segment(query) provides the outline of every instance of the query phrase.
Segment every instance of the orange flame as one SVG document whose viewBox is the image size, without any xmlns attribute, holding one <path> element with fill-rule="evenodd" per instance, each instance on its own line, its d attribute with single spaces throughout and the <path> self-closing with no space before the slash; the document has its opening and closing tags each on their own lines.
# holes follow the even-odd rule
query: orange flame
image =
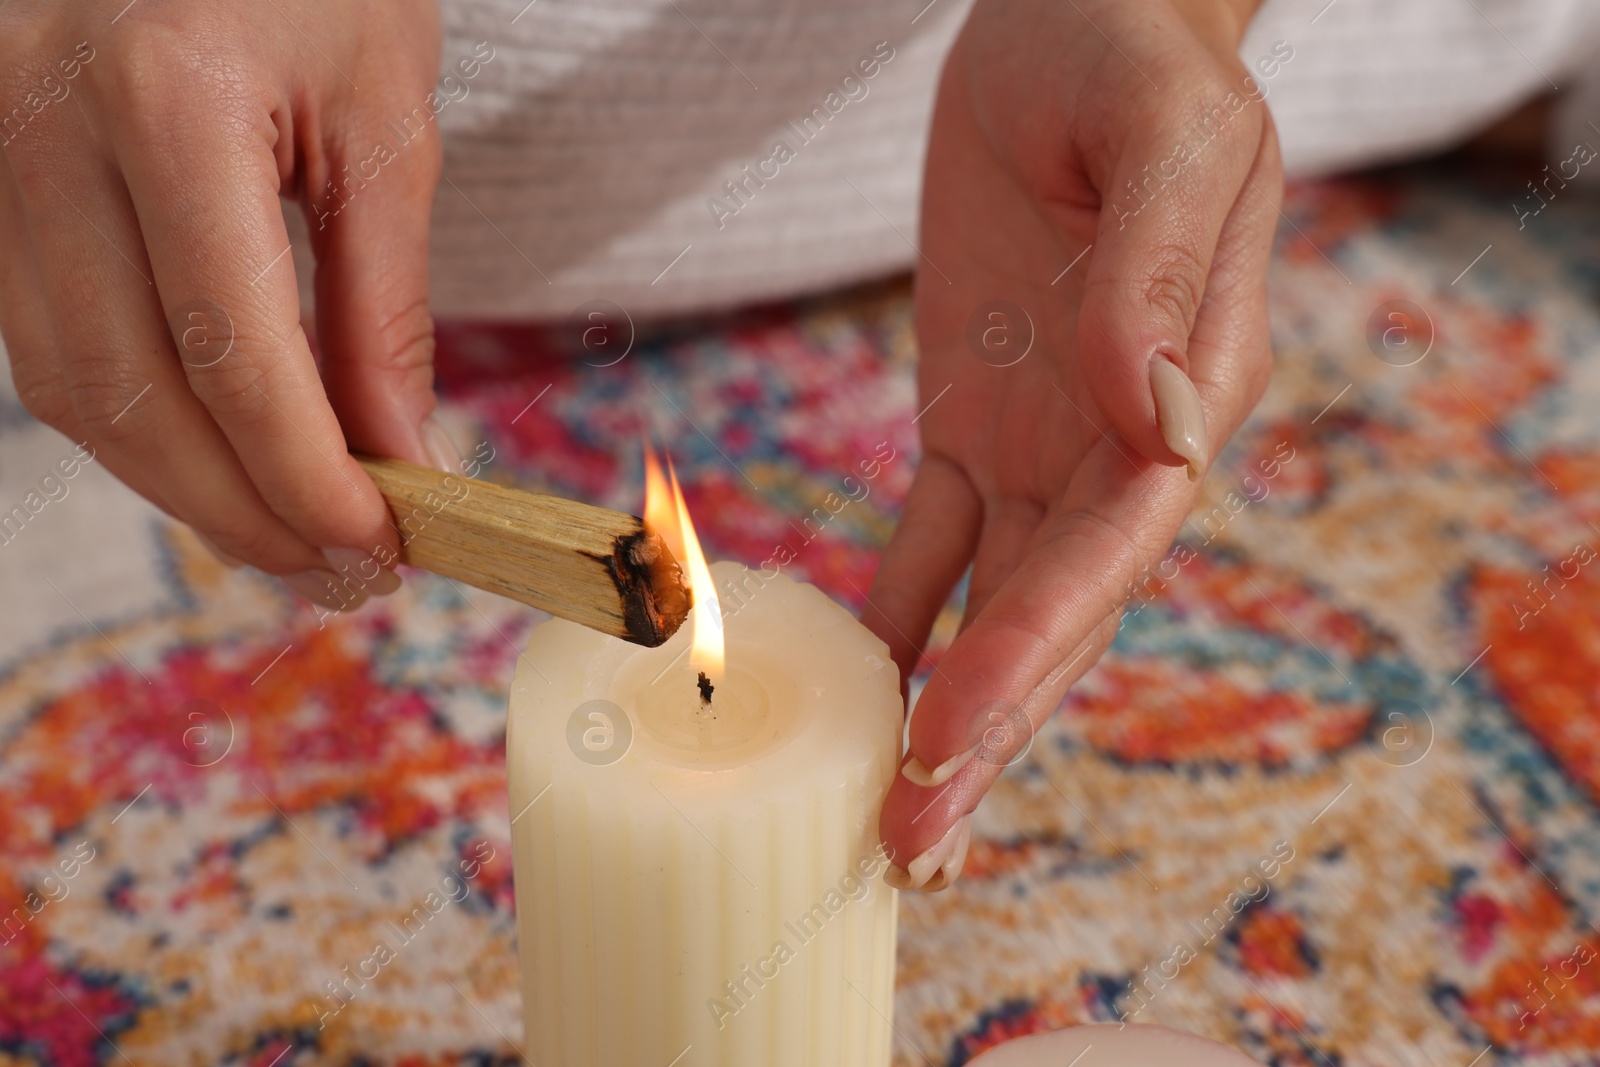
<svg viewBox="0 0 1600 1067">
<path fill-rule="evenodd" d="M 647 439 L 644 444 L 646 486 L 645 520 L 686 570 L 694 601 L 689 621 L 691 626 L 690 665 L 716 684 L 722 678 L 725 657 L 722 618 L 716 590 L 668 455 L 666 476 Z"/>
<path fill-rule="evenodd" d="M 654 450 L 647 439 L 643 443 L 646 495 L 644 517 L 651 530 L 662 538 L 675 559 L 683 564 L 685 560 L 684 544 L 679 519 L 680 512 L 669 484 Z"/>
</svg>

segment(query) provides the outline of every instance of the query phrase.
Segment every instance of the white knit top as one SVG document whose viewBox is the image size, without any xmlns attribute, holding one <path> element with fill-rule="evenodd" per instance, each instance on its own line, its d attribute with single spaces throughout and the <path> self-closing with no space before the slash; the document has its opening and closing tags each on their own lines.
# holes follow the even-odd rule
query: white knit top
<svg viewBox="0 0 1600 1067">
<path fill-rule="evenodd" d="M 967 0 L 608 0 L 443 0 L 446 34 L 438 120 L 446 145 L 445 180 L 434 203 L 432 285 L 436 313 L 455 316 L 560 318 L 591 299 L 610 299 L 636 317 L 717 308 L 820 290 L 908 268 L 913 261 L 922 156 L 938 67 L 966 12 Z M 1600 147 L 1600 39 L 1600 2 L 1574 0 L 1267 0 L 1240 50 L 1245 62 L 1292 52 L 1265 84 L 1291 174 L 1316 174 L 1435 151 L 1456 142 L 1532 95 L 1566 89 L 1551 159 L 1567 158 L 1580 138 Z M 310 259 L 297 240 L 301 277 L 310 280 Z"/>
</svg>

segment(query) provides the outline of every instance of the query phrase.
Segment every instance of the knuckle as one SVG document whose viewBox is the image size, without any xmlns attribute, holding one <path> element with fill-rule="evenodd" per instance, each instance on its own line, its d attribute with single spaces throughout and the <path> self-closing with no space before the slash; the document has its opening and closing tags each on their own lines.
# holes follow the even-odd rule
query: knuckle
<svg viewBox="0 0 1600 1067">
<path fill-rule="evenodd" d="M 18 89 L 27 83 L 30 74 L 36 67 L 40 56 L 48 50 L 49 29 L 40 15 L 12 10 L 8 7 L 0 7 L 0 89 L 7 90 L 7 96 L 11 95 L 10 90 Z"/>
<path fill-rule="evenodd" d="M 1112 579 L 1096 590 L 1084 588 L 1070 598 L 1045 600 L 1032 595 L 1019 598 L 998 598 L 985 608 L 988 625 L 1008 632 L 1017 640 L 1040 648 L 1057 647 L 1065 640 L 1076 646 L 1087 635 L 1063 631 L 1091 601 L 1104 600 L 1104 604 L 1094 604 L 1096 618 L 1104 620 L 1114 609 L 1121 595 L 1121 587 Z M 1094 559 L 1101 562 L 1096 571 L 1109 577 L 1133 571 L 1141 561 L 1152 558 L 1150 547 L 1092 505 L 1065 514 L 1049 533 L 1047 547 L 1055 559 Z"/>
<path fill-rule="evenodd" d="M 119 36 L 114 61 L 104 66 L 104 90 L 117 102 L 132 125 L 145 128 L 166 121 L 173 102 L 176 73 L 183 65 L 178 46 L 159 24 L 140 23 L 130 27 L 128 32 Z"/>
<path fill-rule="evenodd" d="M 200 529 L 221 551 L 248 564 L 276 570 L 277 566 L 273 561 L 284 556 L 280 533 L 269 525 L 246 515 L 231 513 L 215 520 Z"/>
<path fill-rule="evenodd" d="M 115 445 L 126 441 L 148 428 L 143 412 L 152 402 L 144 384 L 135 383 L 127 374 L 114 371 L 90 376 L 78 376 L 69 381 L 67 389 L 71 409 L 78 422 L 90 433 L 109 444 Z"/>
<path fill-rule="evenodd" d="M 49 426 L 67 433 L 74 421 L 73 404 L 59 376 L 49 372 L 41 373 L 30 368 L 44 361 L 15 357 L 13 363 L 13 380 L 20 404 L 30 415 Z"/>
<path fill-rule="evenodd" d="M 1085 506 L 1065 516 L 1054 537 L 1087 551 L 1095 558 L 1109 561 L 1109 565 L 1102 568 L 1106 573 L 1120 573 L 1123 569 L 1132 570 L 1140 563 L 1156 554 L 1151 547 L 1142 543 L 1127 530 L 1093 506 Z M 1113 552 L 1107 553 L 1103 543 L 1108 540 L 1115 546 Z"/>
<path fill-rule="evenodd" d="M 399 310 L 382 321 L 376 330 L 379 346 L 378 367 L 385 371 L 401 375 L 426 374 L 431 378 L 435 347 L 434 325 L 426 297 L 420 294 Z"/>
<path fill-rule="evenodd" d="M 1196 320 L 1205 292 L 1206 265 L 1197 253 L 1184 244 L 1170 243 L 1158 248 L 1151 260 L 1152 266 L 1144 280 L 1143 295 L 1148 304 L 1183 328 L 1181 336 L 1187 337 Z"/>
<path fill-rule="evenodd" d="M 165 131 L 196 116 L 224 117 L 236 111 L 233 104 L 241 95 L 239 74 L 229 51 L 206 28 L 145 18 L 118 35 L 110 62 L 95 65 L 96 87 L 106 100 L 112 101 L 123 119 L 135 129 L 145 132 Z"/>
<path fill-rule="evenodd" d="M 72 80 L 79 73 L 72 48 L 61 49 L 50 39 L 42 37 L 21 42 L 12 41 L 0 48 L 0 149 L 11 159 L 37 153 L 42 143 L 53 140 L 51 133 L 60 134 L 67 112 L 60 106 L 73 94 Z M 8 28 L 0 24 L 0 40 L 4 40 Z"/>
<path fill-rule="evenodd" d="M 266 392 L 268 374 L 261 368 L 246 361 L 229 358 L 208 366 L 184 365 L 191 390 L 215 416 L 250 420 L 261 415 L 269 402 Z"/>
</svg>

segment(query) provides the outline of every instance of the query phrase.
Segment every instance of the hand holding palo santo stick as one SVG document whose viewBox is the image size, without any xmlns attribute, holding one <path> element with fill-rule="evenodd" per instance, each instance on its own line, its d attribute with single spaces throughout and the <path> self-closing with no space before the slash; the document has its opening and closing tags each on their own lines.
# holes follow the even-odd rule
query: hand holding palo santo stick
<svg viewBox="0 0 1600 1067">
<path fill-rule="evenodd" d="M 639 517 L 384 458 L 356 456 L 389 505 L 400 540 L 399 561 L 513 599 L 599 631 L 651 648 L 664 642 L 682 625 L 692 605 L 692 594 L 681 566 L 666 542 Z"/>
</svg>

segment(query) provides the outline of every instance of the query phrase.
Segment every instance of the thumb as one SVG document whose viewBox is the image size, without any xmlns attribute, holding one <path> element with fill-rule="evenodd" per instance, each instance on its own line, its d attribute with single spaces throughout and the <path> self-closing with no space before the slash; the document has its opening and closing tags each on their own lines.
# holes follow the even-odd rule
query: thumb
<svg viewBox="0 0 1600 1067">
<path fill-rule="evenodd" d="M 433 415 L 436 399 L 433 390 L 434 328 L 428 305 L 428 254 L 431 208 L 442 165 L 437 125 L 430 122 L 385 127 L 367 140 L 350 139 L 351 150 L 330 162 L 331 183 L 308 191 L 307 215 L 317 260 L 316 281 L 317 324 L 325 386 L 351 448 L 458 472 L 461 456 Z"/>
<path fill-rule="evenodd" d="M 1191 365 L 1188 342 L 1206 293 L 1219 236 L 1237 198 L 1250 194 L 1245 186 L 1265 128 L 1265 104 L 1209 78 L 1201 90 L 1187 94 L 1190 105 L 1165 111 L 1150 131 L 1131 136 L 1103 189 L 1096 245 L 1089 269 L 1079 322 L 1079 347 L 1084 356 L 1082 373 L 1098 408 L 1130 446 L 1149 460 L 1168 465 L 1188 465 L 1191 480 L 1199 477 L 1210 460 L 1210 440 L 1193 378 L 1203 378 L 1205 368 Z"/>
</svg>

